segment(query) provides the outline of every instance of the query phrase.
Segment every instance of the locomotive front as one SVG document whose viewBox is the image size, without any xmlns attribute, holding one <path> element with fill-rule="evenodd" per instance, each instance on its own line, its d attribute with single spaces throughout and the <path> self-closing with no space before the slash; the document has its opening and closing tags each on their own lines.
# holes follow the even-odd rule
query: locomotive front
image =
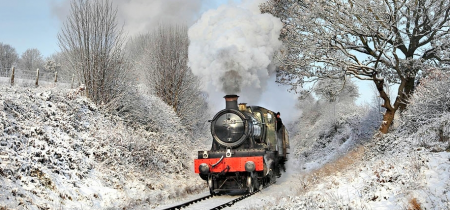
<svg viewBox="0 0 450 210">
<path fill-rule="evenodd" d="M 240 111 L 237 104 L 238 95 L 228 95 L 224 97 L 226 102 L 226 109 L 223 110 L 217 113 L 211 121 L 211 133 L 213 137 L 215 142 L 222 146 L 226 148 L 234 148 L 238 147 L 244 143 L 248 138 L 259 140 L 261 136 L 261 129 L 260 124 L 250 113 L 245 110 Z"/>
<path fill-rule="evenodd" d="M 238 190 L 244 190 L 251 192 L 263 185 L 274 180 L 274 172 L 277 168 L 281 159 L 278 150 L 277 142 L 284 142 L 284 137 L 277 137 L 275 130 L 275 123 L 272 119 L 274 115 L 272 111 L 256 106 L 248 107 L 244 104 L 237 105 L 238 95 L 225 95 L 226 108 L 220 111 L 210 120 L 211 124 L 211 132 L 213 139 L 212 148 L 208 151 L 198 151 L 198 158 L 194 162 L 195 172 L 199 174 L 201 178 L 207 181 L 211 194 L 223 191 Z"/>
</svg>

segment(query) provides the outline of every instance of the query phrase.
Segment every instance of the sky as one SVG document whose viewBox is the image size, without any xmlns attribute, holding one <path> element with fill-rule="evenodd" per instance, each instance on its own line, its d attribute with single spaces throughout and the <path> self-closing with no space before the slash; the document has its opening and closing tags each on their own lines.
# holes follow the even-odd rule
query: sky
<svg viewBox="0 0 450 210">
<path fill-rule="evenodd" d="M 57 17 L 51 13 L 51 4 L 52 0 L 41 0 L 37 1 L 33 0 L 0 0 L 0 41 L 4 44 L 8 44 L 15 48 L 19 56 L 28 49 L 37 48 L 41 53 L 45 57 L 49 56 L 59 49 L 57 42 L 57 35 L 59 28 L 59 21 Z"/>
<path fill-rule="evenodd" d="M 28 49 L 37 48 L 45 58 L 60 50 L 59 49 L 57 35 L 65 19 L 69 12 L 69 0 L 0 0 L 0 41 L 4 44 L 8 44 L 15 48 L 19 56 Z M 194 19 L 199 18 L 203 12 L 211 8 L 215 8 L 222 4 L 228 3 L 224 0 L 217 1 L 197 0 L 190 0 L 188 5 L 179 3 L 183 0 L 154 0 L 150 1 L 144 0 L 114 0 L 113 2 L 118 8 L 118 19 L 124 24 L 124 28 L 128 36 L 144 33 L 162 21 L 180 19 L 184 22 L 191 24 L 195 21 Z"/>
<path fill-rule="evenodd" d="M 0 0 L 0 41 L 4 44 L 8 44 L 15 48 L 19 56 L 28 49 L 37 48 L 45 58 L 59 51 L 57 35 L 61 27 L 69 12 L 69 0 L 41 0 L 37 1 L 33 0 Z M 216 9 L 221 5 L 233 2 L 240 2 L 240 0 L 231 1 L 227 0 L 214 1 L 202 0 L 190 0 L 188 5 L 180 4 L 184 0 L 155 0 L 151 1 L 143 0 L 113 0 L 114 4 L 118 7 L 118 18 L 120 22 L 124 24 L 124 30 L 129 37 L 135 35 L 149 31 L 164 21 L 180 22 L 192 25 L 206 11 L 212 9 Z M 358 104 L 371 103 L 373 96 L 373 91 L 371 88 L 371 81 L 356 82 L 360 88 L 360 97 L 357 102 Z M 268 86 L 275 87 L 280 91 L 286 92 L 287 87 L 280 86 L 271 81 L 273 83 Z M 268 98 L 277 98 L 278 91 L 272 93 L 267 95 Z M 290 95 L 289 103 L 296 102 L 296 96 Z M 284 109 L 281 102 L 273 109 Z"/>
</svg>

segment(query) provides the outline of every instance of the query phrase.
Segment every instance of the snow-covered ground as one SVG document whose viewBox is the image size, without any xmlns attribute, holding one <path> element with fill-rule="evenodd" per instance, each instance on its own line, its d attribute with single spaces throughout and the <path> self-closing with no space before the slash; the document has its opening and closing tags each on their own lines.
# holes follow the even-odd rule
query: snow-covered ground
<svg viewBox="0 0 450 210">
<path fill-rule="evenodd" d="M 370 144 L 356 148 L 348 153 L 332 161 L 322 165 L 318 165 L 314 162 L 292 162 L 288 170 L 276 184 L 251 197 L 239 203 L 228 209 L 375 209 L 450 209 L 450 152 L 431 152 L 422 147 L 415 147 L 413 143 L 403 138 L 384 138 Z M 384 145 L 395 145 L 386 150 Z M 302 167 L 298 168 L 292 167 L 293 164 Z M 318 151 L 317 158 L 321 155 Z"/>
<path fill-rule="evenodd" d="M 62 85 L 43 84 L 36 89 L 32 84 L 10 87 L 7 81 L 0 80 L 0 189 L 0 209 L 149 209 L 160 208 L 205 193 L 206 185 L 193 171 L 192 162 L 201 144 L 191 136 L 172 110 L 156 97 L 142 94 L 132 102 L 143 107 L 139 119 L 131 120 L 130 116 L 115 115 L 96 105 L 80 94 Z M 400 125 L 388 135 L 376 134 L 373 138 L 361 140 L 351 133 L 351 129 L 344 121 L 349 121 L 349 116 L 334 130 L 330 129 L 331 136 L 323 130 L 316 141 L 310 141 L 310 145 L 302 145 L 299 136 L 292 132 L 291 141 L 293 147 L 302 146 L 291 154 L 286 173 L 272 186 L 236 204 L 228 209 L 450 209 L 450 156 L 448 139 L 450 115 L 444 113 L 435 120 L 436 125 L 425 124 L 419 129 L 406 130 Z M 429 141 L 430 136 L 446 139 Z M 444 128 L 432 133 L 435 126 Z M 321 122 L 322 127 L 328 124 Z"/>
<path fill-rule="evenodd" d="M 7 80 L 1 80 L 0 89 L 0 208 L 13 209 L 98 209 L 132 207 L 146 202 L 150 207 L 158 206 L 166 200 L 201 191 L 205 184 L 191 172 L 195 143 L 172 110 L 156 97 L 143 96 L 136 102 L 147 108 L 141 116 L 149 119 L 147 124 L 134 124 L 115 115 L 109 114 L 91 102 L 87 98 L 60 84 L 42 84 L 38 88 L 24 83 L 10 88 Z"/>
<path fill-rule="evenodd" d="M 370 111 L 358 108 L 350 104 L 333 108 L 339 116 L 333 120 L 333 114 L 317 114 L 327 112 L 320 109 L 320 103 L 313 104 L 313 108 L 303 114 L 302 124 L 293 125 L 302 128 L 300 133 L 293 132 L 294 151 L 290 160 L 287 173 L 273 186 L 256 195 L 237 204 L 229 209 L 377 209 L 450 209 L 450 93 L 448 89 L 450 82 L 450 76 L 438 72 L 422 79 L 409 102 L 408 109 L 398 116 L 394 126 L 388 134 L 382 135 L 378 133 L 370 134 L 369 129 L 377 130 L 373 125 Z"/>
</svg>

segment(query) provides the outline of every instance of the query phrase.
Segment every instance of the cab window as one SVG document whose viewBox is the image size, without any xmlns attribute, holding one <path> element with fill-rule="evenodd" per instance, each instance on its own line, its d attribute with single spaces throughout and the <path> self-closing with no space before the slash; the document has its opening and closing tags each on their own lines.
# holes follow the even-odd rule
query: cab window
<svg viewBox="0 0 450 210">
<path fill-rule="evenodd" d="M 268 113 L 267 114 L 267 118 L 269 123 L 273 123 L 273 118 L 272 114 Z"/>
</svg>

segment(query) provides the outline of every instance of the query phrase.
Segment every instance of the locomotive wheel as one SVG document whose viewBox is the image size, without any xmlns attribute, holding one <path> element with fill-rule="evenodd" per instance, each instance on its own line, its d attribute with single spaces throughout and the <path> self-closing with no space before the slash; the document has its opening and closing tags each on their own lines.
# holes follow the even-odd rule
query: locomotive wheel
<svg viewBox="0 0 450 210">
<path fill-rule="evenodd" d="M 274 183 L 276 180 L 276 176 L 273 170 L 270 170 L 268 177 L 268 185 L 270 183 Z"/>
<path fill-rule="evenodd" d="M 255 190 L 261 190 L 262 188 L 262 186 L 259 182 L 258 178 L 255 176 L 253 178 L 253 186 Z"/>
<path fill-rule="evenodd" d="M 215 195 L 214 189 L 214 185 L 215 179 L 214 181 L 212 175 L 209 175 L 208 178 L 208 183 L 207 181 L 209 189 L 211 195 Z"/>
</svg>

